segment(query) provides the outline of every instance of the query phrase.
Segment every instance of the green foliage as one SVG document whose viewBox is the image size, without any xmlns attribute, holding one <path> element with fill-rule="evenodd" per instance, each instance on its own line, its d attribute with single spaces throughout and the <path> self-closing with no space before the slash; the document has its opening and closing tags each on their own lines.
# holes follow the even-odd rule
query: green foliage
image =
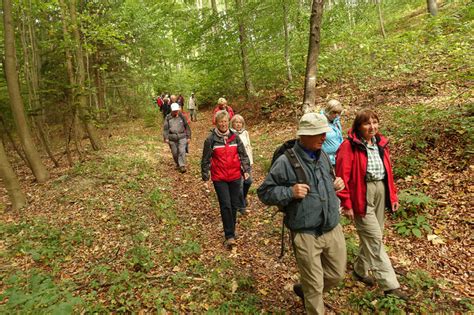
<svg viewBox="0 0 474 315">
<path fill-rule="evenodd" d="M 54 227 L 42 220 L 30 222 L 25 222 L 17 224 L 0 224 L 0 234 L 8 246 L 8 255 L 29 255 L 34 261 L 43 263 L 49 265 L 55 265 L 79 246 L 91 246 L 93 242 L 93 237 L 90 232 L 77 225 L 63 225 L 63 228 Z"/>
<path fill-rule="evenodd" d="M 407 236 L 413 235 L 419 238 L 423 235 L 423 231 L 431 233 L 431 228 L 426 216 L 420 214 L 434 203 L 435 201 L 430 197 L 421 192 L 411 189 L 406 189 L 399 192 L 400 209 L 395 214 L 396 217 L 401 218 L 401 220 L 393 225 L 395 229 L 400 235 Z"/>
<path fill-rule="evenodd" d="M 129 249 L 125 255 L 128 265 L 135 271 L 149 272 L 154 265 L 152 251 L 148 247 L 141 245 L 136 245 Z"/>
<path fill-rule="evenodd" d="M 171 263 L 175 266 L 181 264 L 184 258 L 185 259 L 189 259 L 193 256 L 201 253 L 201 249 L 200 244 L 194 241 L 188 241 L 183 244 L 179 246 L 173 247 L 173 248 L 170 253 L 170 259 Z"/>
<path fill-rule="evenodd" d="M 353 263 L 358 255 L 359 251 L 359 244 L 356 238 L 353 234 L 346 234 L 346 240 L 347 258 L 348 262 Z"/>
<path fill-rule="evenodd" d="M 394 227 L 397 232 L 398 233 L 403 236 L 408 236 L 413 235 L 419 238 L 423 235 L 423 231 L 431 233 L 431 227 L 425 216 L 419 214 L 418 216 L 407 218 L 397 223 L 393 224 Z"/>
<path fill-rule="evenodd" d="M 403 312 L 403 308 L 406 306 L 406 302 L 403 300 L 395 296 L 391 295 L 388 295 L 381 298 L 377 301 L 377 310 L 380 311 L 388 312 L 390 314 L 397 314 Z"/>
<path fill-rule="evenodd" d="M 348 298 L 350 304 L 353 309 L 360 312 L 365 312 L 369 311 L 371 312 L 375 311 L 375 307 L 373 303 L 372 303 L 376 298 L 374 292 L 370 291 L 366 291 L 363 296 L 359 296 L 353 293 L 350 294 Z"/>
<path fill-rule="evenodd" d="M 56 284 L 53 278 L 45 274 L 38 270 L 33 270 L 27 273 L 19 272 L 11 276 L 7 279 L 2 279 L 8 288 L 4 292 L 0 294 L 0 300 L 4 301 L 6 299 L 8 300 L 0 306 L 0 312 L 6 314 L 18 313 L 37 314 L 72 314 L 77 312 L 77 308 L 83 303 L 82 299 L 78 297 L 74 297 L 65 284 Z"/>
<path fill-rule="evenodd" d="M 427 209 L 435 203 L 434 199 L 427 195 L 414 189 L 405 189 L 400 191 L 398 195 L 399 199 L 400 206 L 399 210 L 395 214 L 396 216 L 406 218 L 410 215 L 413 215 L 421 212 Z"/>
<path fill-rule="evenodd" d="M 422 270 L 416 270 L 409 272 L 405 277 L 404 275 L 403 281 L 411 288 L 416 291 L 425 291 L 433 288 L 437 285 L 437 281 L 430 276 L 426 271 Z"/>
</svg>

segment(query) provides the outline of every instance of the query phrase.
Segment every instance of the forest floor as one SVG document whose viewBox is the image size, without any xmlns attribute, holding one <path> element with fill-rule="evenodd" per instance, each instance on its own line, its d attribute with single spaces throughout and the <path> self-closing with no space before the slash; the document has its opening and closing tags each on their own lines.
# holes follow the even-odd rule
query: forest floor
<svg viewBox="0 0 474 315">
<path fill-rule="evenodd" d="M 236 249 L 229 251 L 223 247 L 223 231 L 216 197 L 211 182 L 207 187 L 201 179 L 200 164 L 203 143 L 210 130 L 211 112 L 199 112 L 198 122 L 192 123 L 193 137 L 188 158 L 188 173 L 182 174 L 176 171 L 168 147 L 161 140 L 161 123 L 148 126 L 141 120 L 118 124 L 113 130 L 105 150 L 98 152 L 88 151 L 86 160 L 71 167 L 51 168 L 51 180 L 42 185 L 35 183 L 25 166 L 17 168 L 29 201 L 29 207 L 19 212 L 13 212 L 4 207 L 0 213 L 0 311 L 34 312 L 38 311 L 137 312 L 142 313 L 153 310 L 179 312 L 230 311 L 238 313 L 277 312 L 304 313 L 302 302 L 292 293 L 292 285 L 299 279 L 291 249 L 288 244 L 284 259 L 278 259 L 280 247 L 281 214 L 259 202 L 255 190 L 262 181 L 274 148 L 280 143 L 295 136 L 296 123 L 291 120 L 252 119 L 249 128 L 254 148 L 253 184 L 249 197 L 248 215 L 238 217 L 238 237 Z M 368 289 L 352 279 L 350 262 L 344 282 L 338 287 L 325 295 L 329 312 L 405 311 L 412 312 L 460 312 L 473 311 L 472 268 L 472 166 L 458 172 L 449 170 L 433 158 L 433 163 L 418 177 L 409 177 L 398 181 L 399 187 L 406 188 L 415 183 L 438 201 L 430 210 L 431 225 L 438 240 L 399 236 L 394 229 L 392 218 L 387 217 L 385 243 L 404 290 L 412 297 L 409 303 L 384 297 L 378 288 Z M 342 220 L 348 246 L 349 261 L 353 260 L 358 246 L 354 227 L 346 220 Z M 0 204 L 7 205 L 6 192 L 2 189 L 0 193 Z"/>
</svg>

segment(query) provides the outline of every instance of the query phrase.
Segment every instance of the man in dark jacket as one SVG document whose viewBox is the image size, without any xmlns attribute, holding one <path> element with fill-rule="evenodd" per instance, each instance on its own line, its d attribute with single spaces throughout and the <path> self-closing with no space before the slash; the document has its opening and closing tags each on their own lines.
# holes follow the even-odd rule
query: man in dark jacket
<svg viewBox="0 0 474 315">
<path fill-rule="evenodd" d="M 321 150 L 327 132 L 331 130 L 324 115 L 313 113 L 306 113 L 300 120 L 297 134 L 299 138 L 293 149 L 306 174 L 308 183 L 302 184 L 297 183 L 297 177 L 288 158 L 283 154 L 275 161 L 263 183 L 258 189 L 258 196 L 264 204 L 281 206 L 285 213 L 285 225 L 290 229 L 297 263 L 301 278 L 302 289 L 304 294 L 305 307 L 308 314 L 324 314 L 323 293 L 336 286 L 344 276 L 346 265 L 346 251 L 345 240 L 342 229 L 339 223 L 339 202 L 336 195 L 336 190 L 344 189 L 344 182 L 339 178 L 333 179 L 331 164 L 328 158 Z"/>
<path fill-rule="evenodd" d="M 186 119 L 180 112 L 180 107 L 176 102 L 171 105 L 171 113 L 166 116 L 163 127 L 163 137 L 165 142 L 169 144 L 173 157 L 177 167 L 181 173 L 186 172 L 186 147 L 189 143 L 191 138 L 191 130 L 188 123 Z"/>
</svg>

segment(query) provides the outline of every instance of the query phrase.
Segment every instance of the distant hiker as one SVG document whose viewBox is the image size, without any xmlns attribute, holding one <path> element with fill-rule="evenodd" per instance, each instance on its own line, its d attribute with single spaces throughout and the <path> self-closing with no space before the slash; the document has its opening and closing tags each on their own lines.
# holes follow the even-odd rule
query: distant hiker
<svg viewBox="0 0 474 315">
<path fill-rule="evenodd" d="M 166 118 L 167 115 L 171 113 L 171 106 L 170 99 L 167 97 L 166 96 L 163 100 L 163 104 L 161 108 L 160 109 L 163 115 L 163 118 Z"/>
<path fill-rule="evenodd" d="M 177 101 L 176 102 L 182 107 L 180 108 L 184 108 L 184 96 L 183 98 L 182 94 L 179 94 L 177 98 Z"/>
<path fill-rule="evenodd" d="M 216 113 L 215 117 L 217 124 L 205 141 L 201 163 L 201 171 L 203 181 L 209 181 L 209 171 L 218 198 L 224 231 L 225 240 L 224 245 L 230 249 L 235 245 L 237 216 L 236 217 L 237 209 L 242 208 L 241 201 L 241 178 L 243 173 L 244 179 L 249 179 L 250 163 L 244 145 L 238 136 L 234 132 L 229 129 L 229 115 L 227 111 L 223 110 Z"/>
<path fill-rule="evenodd" d="M 227 101 L 226 99 L 221 97 L 218 100 L 217 106 L 215 108 L 213 112 L 213 119 L 212 121 L 214 125 L 216 125 L 216 121 L 215 116 L 216 118 L 216 113 L 222 110 L 223 110 L 227 111 L 229 115 L 229 119 L 232 119 L 233 115 L 234 117 L 234 112 L 232 108 L 231 107 L 227 105 Z"/>
<path fill-rule="evenodd" d="M 346 266 L 346 248 L 344 235 L 339 220 L 339 204 L 335 191 L 344 188 L 343 182 L 339 177 L 333 180 L 332 167 L 328 158 L 321 149 L 327 133 L 331 131 L 325 116 L 317 113 L 307 113 L 300 118 L 297 134 L 299 138 L 292 149 L 304 171 L 308 183 L 297 183 L 297 177 L 293 165 L 285 154 L 280 155 L 274 163 L 264 181 L 257 190 L 258 196 L 264 204 L 281 206 L 285 213 L 284 222 L 291 232 L 293 247 L 301 279 L 301 286 L 295 285 L 294 289 L 304 300 L 305 309 L 308 314 L 324 314 L 323 293 L 335 287 L 344 277 Z"/>
<path fill-rule="evenodd" d="M 253 163 L 253 159 L 252 148 L 248 131 L 245 128 L 245 120 L 241 115 L 237 114 L 233 116 L 230 122 L 232 131 L 237 134 L 238 134 L 244 145 L 247 154 L 249 158 L 250 166 L 251 167 Z M 242 208 L 239 210 L 241 214 L 246 214 L 248 202 L 247 201 L 247 195 L 250 187 L 252 183 L 251 172 L 251 168 L 249 171 L 249 177 L 243 181 L 242 190 Z"/>
<path fill-rule="evenodd" d="M 186 145 L 189 144 L 191 137 L 191 130 L 187 122 L 185 117 L 180 113 L 180 107 L 176 102 L 171 105 L 171 113 L 166 116 L 163 127 L 163 137 L 165 142 L 169 144 L 177 169 L 182 173 L 186 172 Z"/>
<path fill-rule="evenodd" d="M 197 104 L 195 96 L 194 92 L 193 94 L 192 92 L 190 98 L 189 96 L 188 105 L 188 109 L 190 113 L 191 119 L 191 121 L 197 121 Z"/>
<path fill-rule="evenodd" d="M 161 109 L 163 105 L 163 99 L 164 95 L 163 94 L 159 96 L 156 99 L 156 103 L 157 107 L 161 110 Z"/>
<path fill-rule="evenodd" d="M 354 221 L 360 239 L 359 252 L 353 266 L 353 275 L 355 279 L 364 283 L 369 286 L 373 286 L 377 282 L 386 295 L 390 294 L 406 300 L 407 296 L 402 292 L 389 258 L 385 250 L 383 242 L 384 226 L 384 209 L 387 208 L 392 211 L 397 211 L 399 206 L 396 187 L 394 182 L 387 139 L 379 133 L 379 119 L 375 112 L 366 108 L 357 113 L 348 137 L 341 145 L 336 157 L 336 174 L 342 178 L 346 187 L 338 193 L 343 209 L 343 214 Z"/>
<path fill-rule="evenodd" d="M 336 152 L 343 140 L 341 123 L 340 122 L 340 116 L 343 110 L 343 108 L 340 102 L 332 98 L 326 105 L 320 114 L 324 114 L 328 120 L 329 126 L 331 129 L 331 131 L 326 133 L 326 139 L 322 147 L 322 150 L 327 153 L 334 167 L 336 160 Z"/>
</svg>

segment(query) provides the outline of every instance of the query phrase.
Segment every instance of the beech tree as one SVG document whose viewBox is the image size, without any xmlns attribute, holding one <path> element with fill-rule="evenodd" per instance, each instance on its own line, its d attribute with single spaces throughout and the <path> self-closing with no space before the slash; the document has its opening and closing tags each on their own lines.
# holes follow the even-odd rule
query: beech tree
<svg viewBox="0 0 474 315">
<path fill-rule="evenodd" d="M 17 210 L 23 208 L 27 203 L 25 195 L 22 191 L 17 177 L 14 172 L 12 167 L 9 161 L 3 145 L 3 143 L 0 139 L 0 178 L 3 182 L 7 190 L 9 196 L 12 203 L 12 209 Z"/>
<path fill-rule="evenodd" d="M 427 0 L 427 5 L 428 11 L 432 16 L 436 16 L 438 12 L 438 9 L 436 0 Z"/>
<path fill-rule="evenodd" d="M 49 179 L 49 173 L 44 165 L 33 141 L 24 110 L 24 106 L 20 91 L 20 87 L 17 66 L 14 28 L 12 13 L 12 4 L 10 0 L 3 0 L 4 41 L 5 49 L 5 74 L 7 83 L 11 109 L 20 141 L 23 147 L 29 165 L 37 181 L 41 183 Z"/>
<path fill-rule="evenodd" d="M 320 49 L 320 37 L 322 17 L 323 17 L 324 0 L 313 0 L 310 21 L 310 30 L 307 61 L 306 66 L 305 84 L 304 87 L 303 112 L 305 113 L 314 110 L 316 94 L 317 65 Z"/>
</svg>

